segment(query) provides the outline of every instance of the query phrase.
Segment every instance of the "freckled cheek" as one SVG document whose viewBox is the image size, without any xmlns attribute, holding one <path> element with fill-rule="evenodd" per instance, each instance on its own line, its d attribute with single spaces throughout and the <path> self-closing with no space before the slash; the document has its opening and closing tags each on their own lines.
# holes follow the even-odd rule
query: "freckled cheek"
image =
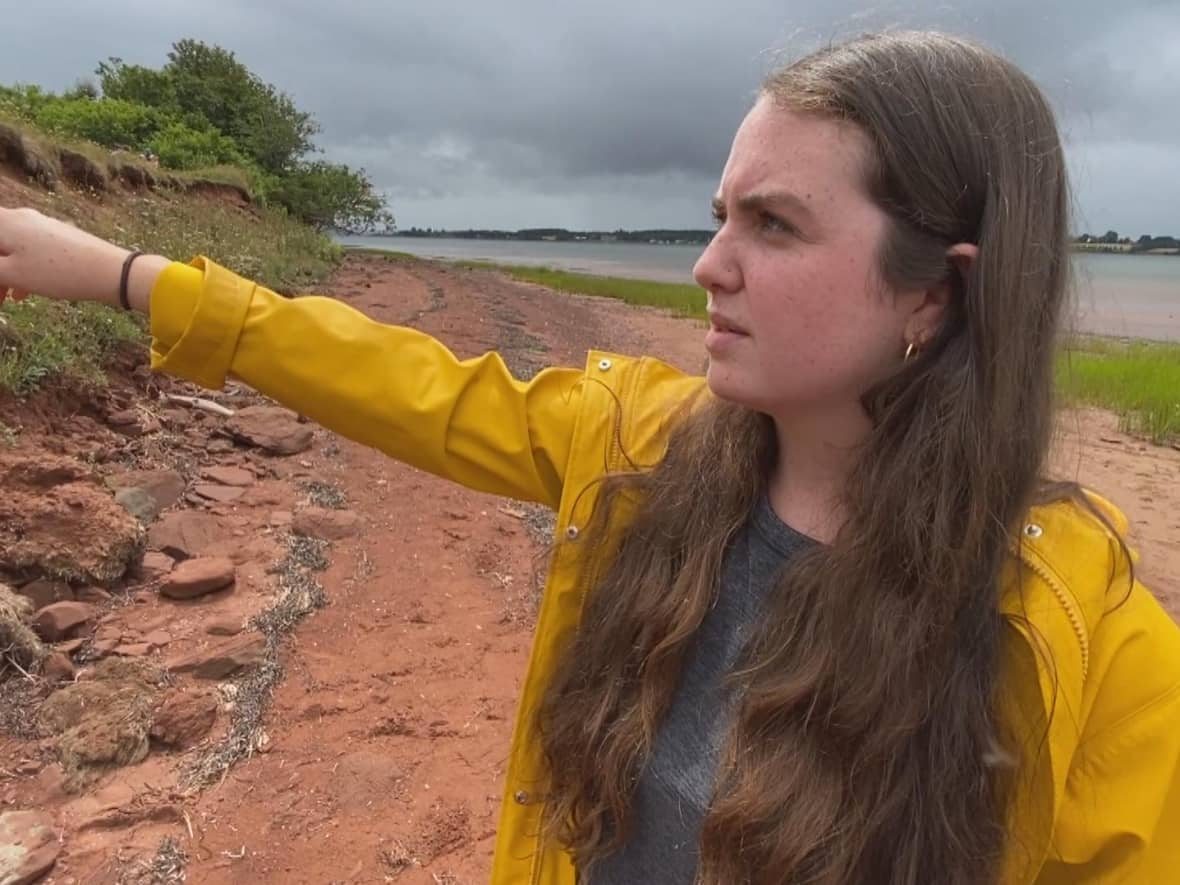
<svg viewBox="0 0 1180 885">
<path fill-rule="evenodd" d="M 766 300 L 765 309 L 755 318 L 755 335 L 769 346 L 763 357 L 781 366 L 814 367 L 828 364 L 837 354 L 857 349 L 857 339 L 863 337 L 865 324 L 870 322 L 863 279 L 854 272 L 848 274 L 798 273 L 792 278 L 789 285 L 781 285 L 774 297 Z"/>
<path fill-rule="evenodd" d="M 761 320 L 781 337 L 813 334 L 822 330 L 825 324 L 825 319 L 830 313 L 829 305 L 833 295 L 827 282 L 812 273 L 795 272 L 774 277 L 764 289 L 770 296 L 760 299 L 764 305 Z"/>
</svg>

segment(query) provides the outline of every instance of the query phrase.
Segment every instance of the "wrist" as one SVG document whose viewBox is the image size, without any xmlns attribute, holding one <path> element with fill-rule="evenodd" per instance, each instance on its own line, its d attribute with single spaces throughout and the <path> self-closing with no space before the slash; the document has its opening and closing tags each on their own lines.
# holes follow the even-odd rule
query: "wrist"
<svg viewBox="0 0 1180 885">
<path fill-rule="evenodd" d="M 153 287 L 160 274 L 171 262 L 166 256 L 144 254 L 139 256 L 132 262 L 128 276 L 127 287 L 128 304 L 132 310 L 145 314 L 150 313 L 150 298 Z M 116 292 L 114 304 L 118 305 L 118 296 Z"/>
</svg>

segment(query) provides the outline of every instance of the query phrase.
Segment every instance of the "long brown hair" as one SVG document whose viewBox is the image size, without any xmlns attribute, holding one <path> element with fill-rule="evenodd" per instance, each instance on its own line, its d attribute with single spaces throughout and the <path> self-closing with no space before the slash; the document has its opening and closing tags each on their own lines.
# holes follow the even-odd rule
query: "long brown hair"
<svg viewBox="0 0 1180 885">
<path fill-rule="evenodd" d="M 770 76 L 763 94 L 787 109 L 856 123 L 873 145 L 865 184 L 892 221 L 880 258 L 884 280 L 901 289 L 951 280 L 953 295 L 944 324 L 922 354 L 862 398 L 874 427 L 845 489 L 846 521 L 833 542 L 792 559 L 732 679 L 740 701 L 702 832 L 699 880 L 705 883 L 989 883 L 999 877 L 1015 773 L 995 760 L 1012 754 L 996 712 L 1004 624 L 999 609 L 999 577 L 1018 523 L 1035 496 L 1050 437 L 1053 343 L 1067 284 L 1068 188 L 1053 114 L 1036 86 L 1018 68 L 973 43 L 931 32 L 868 36 L 812 54 Z M 677 684 L 688 643 L 717 592 L 723 554 L 763 491 L 777 454 L 774 428 L 766 416 L 711 398 L 680 421 L 659 464 L 606 480 L 586 542 L 595 552 L 581 572 L 587 598 L 581 628 L 561 659 L 539 712 L 538 728 L 551 777 L 546 822 L 582 868 L 619 846 L 628 833 L 630 797 Z M 947 247 L 960 241 L 979 245 L 979 259 L 963 274 L 948 262 Z M 624 504 L 627 530 L 615 531 Z"/>
</svg>

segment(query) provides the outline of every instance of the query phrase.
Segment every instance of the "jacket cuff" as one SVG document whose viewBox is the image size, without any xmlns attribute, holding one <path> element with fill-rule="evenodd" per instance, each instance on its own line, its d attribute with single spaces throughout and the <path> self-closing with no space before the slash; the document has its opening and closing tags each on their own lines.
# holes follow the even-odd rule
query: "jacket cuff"
<svg viewBox="0 0 1180 885">
<path fill-rule="evenodd" d="M 191 265 L 174 262 L 162 271 L 153 287 L 150 298 L 150 322 L 152 338 L 151 364 L 153 369 L 189 380 L 209 389 L 221 389 L 229 372 L 255 284 L 241 278 L 202 256 L 194 259 Z"/>
</svg>

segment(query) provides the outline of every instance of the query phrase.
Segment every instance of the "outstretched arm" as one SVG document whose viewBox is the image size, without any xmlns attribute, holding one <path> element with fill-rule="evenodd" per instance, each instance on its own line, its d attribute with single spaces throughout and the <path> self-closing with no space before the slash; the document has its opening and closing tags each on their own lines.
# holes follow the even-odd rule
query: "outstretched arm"
<svg viewBox="0 0 1180 885">
<path fill-rule="evenodd" d="M 377 323 L 336 300 L 312 296 L 289 301 L 202 258 L 189 267 L 158 256 L 142 256 L 133 262 L 128 282 L 129 305 L 151 316 L 153 367 L 215 389 L 231 375 L 329 428 L 415 466 L 479 490 L 558 506 L 584 374 L 574 369 L 548 369 L 526 384 L 515 379 L 495 352 L 462 362 L 433 337 L 409 328 Z M 0 210 L 0 300 L 10 291 L 15 298 L 30 292 L 63 300 L 94 300 L 117 306 L 121 271 L 128 251 L 30 210 Z"/>
</svg>

